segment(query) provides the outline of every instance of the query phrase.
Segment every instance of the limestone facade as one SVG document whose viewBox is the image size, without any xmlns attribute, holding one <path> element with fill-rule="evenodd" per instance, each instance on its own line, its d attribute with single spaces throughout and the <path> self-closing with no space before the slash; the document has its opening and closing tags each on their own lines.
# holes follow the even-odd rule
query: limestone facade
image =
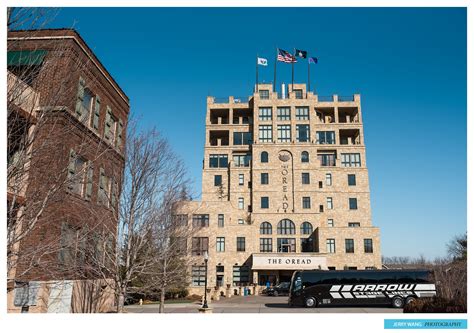
<svg viewBox="0 0 474 333">
<path fill-rule="evenodd" d="M 204 249 L 208 251 L 208 290 L 216 295 L 242 292 L 242 286 L 257 285 L 256 291 L 268 283 L 273 284 L 289 280 L 294 269 L 381 269 L 379 229 L 373 226 L 371 219 L 370 194 L 362 118 L 360 95 L 322 97 L 306 90 L 306 84 L 294 84 L 285 95 L 275 92 L 271 84 L 259 84 L 256 92 L 248 98 L 231 97 L 224 99 L 207 97 L 206 130 L 202 178 L 202 201 L 182 202 L 176 211 L 195 231 L 193 238 L 203 237 L 209 240 L 190 240 L 187 247 L 197 260 L 191 271 L 190 293 L 203 294 L 202 259 Z M 265 259 L 269 266 L 265 270 Z M 275 263 L 280 259 L 280 267 Z M 197 219 L 200 214 L 204 220 Z"/>
</svg>

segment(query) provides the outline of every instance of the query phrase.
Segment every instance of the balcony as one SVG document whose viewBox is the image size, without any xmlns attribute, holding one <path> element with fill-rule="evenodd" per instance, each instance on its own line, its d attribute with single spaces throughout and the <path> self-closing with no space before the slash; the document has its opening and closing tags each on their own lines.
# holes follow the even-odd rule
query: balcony
<svg viewBox="0 0 474 333">
<path fill-rule="evenodd" d="M 359 117 L 358 108 L 356 107 L 339 107 L 338 110 L 338 123 L 359 123 L 360 121 Z"/>
<path fill-rule="evenodd" d="M 361 144 L 360 131 L 359 129 L 341 129 L 339 132 L 339 140 L 341 145 L 359 145 Z"/>
<path fill-rule="evenodd" d="M 212 146 L 229 146 L 229 131 L 215 131 L 211 130 L 209 133 L 209 144 Z"/>
<path fill-rule="evenodd" d="M 208 104 L 233 104 L 231 103 L 240 104 L 248 104 L 250 97 L 248 96 L 241 96 L 233 97 L 235 96 L 223 97 L 213 97 L 209 96 L 208 99 Z"/>
</svg>

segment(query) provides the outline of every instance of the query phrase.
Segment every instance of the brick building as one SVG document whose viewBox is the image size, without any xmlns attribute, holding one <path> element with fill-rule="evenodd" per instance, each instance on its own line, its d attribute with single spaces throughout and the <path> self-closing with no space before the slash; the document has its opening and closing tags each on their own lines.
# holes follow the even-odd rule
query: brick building
<svg viewBox="0 0 474 333">
<path fill-rule="evenodd" d="M 296 84 L 285 93 L 275 93 L 272 84 L 258 84 L 258 91 L 249 97 L 207 98 L 206 133 L 202 178 L 202 201 L 181 202 L 177 210 L 177 218 L 188 222 L 196 231 L 189 247 L 192 255 L 199 259 L 207 250 L 209 257 L 208 284 L 216 294 L 241 292 L 238 287 L 254 284 L 257 291 L 269 282 L 273 284 L 289 280 L 295 269 L 381 269 L 379 229 L 373 226 L 371 219 L 370 196 L 360 97 L 320 96 L 306 90 L 306 84 Z M 198 259 L 191 269 L 191 293 L 203 294 L 205 270 L 202 260 Z"/>
<path fill-rule="evenodd" d="M 114 79 L 76 31 L 67 29 L 8 31 L 8 186 L 7 191 L 9 243 L 8 248 L 8 312 L 74 312 L 107 311 L 113 306 L 114 296 L 109 284 L 104 282 L 110 277 L 101 275 L 92 261 L 91 253 L 100 254 L 102 246 L 112 246 L 117 224 L 118 199 L 124 164 L 125 129 L 129 112 L 129 99 Z M 94 289 L 94 295 L 84 295 Z"/>
</svg>

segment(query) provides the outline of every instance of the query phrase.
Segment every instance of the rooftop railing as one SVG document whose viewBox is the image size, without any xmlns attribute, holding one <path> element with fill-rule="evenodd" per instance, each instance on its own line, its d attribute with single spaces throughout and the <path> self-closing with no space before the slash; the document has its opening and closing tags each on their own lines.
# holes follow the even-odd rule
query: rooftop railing
<svg viewBox="0 0 474 333">
<path fill-rule="evenodd" d="M 229 98 L 227 97 L 214 97 L 213 100 L 214 103 L 229 103 Z"/>
<path fill-rule="evenodd" d="M 341 102 L 350 102 L 354 101 L 354 95 L 350 96 L 338 96 L 338 101 Z"/>
<path fill-rule="evenodd" d="M 319 96 L 318 94 L 318 101 L 321 102 L 333 102 L 334 100 L 333 96 Z"/>
</svg>

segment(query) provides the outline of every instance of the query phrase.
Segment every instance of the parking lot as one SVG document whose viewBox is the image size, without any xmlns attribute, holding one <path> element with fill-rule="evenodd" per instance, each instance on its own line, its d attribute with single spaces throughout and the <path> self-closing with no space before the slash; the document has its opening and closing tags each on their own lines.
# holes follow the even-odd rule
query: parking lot
<svg viewBox="0 0 474 333">
<path fill-rule="evenodd" d="M 218 301 L 212 301 L 209 305 L 213 313 L 402 313 L 404 310 L 387 307 L 331 307 L 303 308 L 289 307 L 287 303 L 287 296 L 276 297 L 264 296 L 235 296 L 230 298 L 224 298 Z M 199 302 L 194 303 L 165 304 L 165 313 L 198 313 L 198 309 L 202 306 Z M 159 304 L 150 304 L 148 305 L 135 305 L 125 306 L 128 313 L 158 313 Z"/>
</svg>

